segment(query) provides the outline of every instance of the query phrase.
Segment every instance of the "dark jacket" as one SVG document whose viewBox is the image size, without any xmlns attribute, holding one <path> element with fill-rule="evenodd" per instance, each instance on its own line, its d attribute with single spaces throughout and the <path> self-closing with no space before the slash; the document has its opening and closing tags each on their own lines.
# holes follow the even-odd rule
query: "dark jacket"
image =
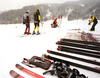
<svg viewBox="0 0 100 78">
<path fill-rule="evenodd" d="M 23 17 L 23 22 L 26 23 L 30 23 L 30 17 L 28 13 L 25 13 Z"/>
<path fill-rule="evenodd" d="M 91 19 L 90 24 L 93 22 L 95 23 L 99 23 L 98 22 L 95 16 L 91 16 L 92 21 Z"/>
<path fill-rule="evenodd" d="M 40 12 L 38 11 L 37 10 L 34 14 L 34 23 L 37 22 L 35 23 L 40 22 Z"/>
</svg>

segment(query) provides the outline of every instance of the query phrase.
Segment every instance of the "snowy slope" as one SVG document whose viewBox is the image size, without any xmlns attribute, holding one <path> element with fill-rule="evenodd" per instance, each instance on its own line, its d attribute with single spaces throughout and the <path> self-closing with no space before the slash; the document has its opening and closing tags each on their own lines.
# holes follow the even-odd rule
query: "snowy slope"
<svg viewBox="0 0 100 78">
<path fill-rule="evenodd" d="M 16 70 L 15 64 L 18 63 L 27 68 L 41 75 L 43 75 L 42 73 L 46 71 L 40 68 L 31 68 L 24 66 L 26 65 L 21 64 L 21 60 L 22 62 L 23 58 L 27 58 L 29 59 L 33 56 L 35 55 L 40 56 L 43 54 L 47 54 L 47 49 L 57 51 L 57 47 L 58 47 L 55 43 L 59 40 L 61 39 L 59 38 L 64 38 L 66 36 L 67 32 L 78 32 L 76 31 L 69 31 L 69 29 L 79 28 L 84 31 L 89 32 L 91 31 L 88 31 L 91 26 L 88 26 L 88 20 L 87 20 L 67 21 L 65 17 L 62 21 L 61 27 L 57 28 L 51 28 L 50 25 L 52 22 L 51 20 L 43 23 L 43 27 L 41 24 L 40 29 L 41 35 L 37 35 L 25 37 L 19 37 L 24 33 L 25 27 L 25 25 L 21 24 L 10 24 L 6 25 L 0 24 L 0 56 L 0 78 L 13 78 L 9 75 L 9 71 L 13 69 L 22 75 L 27 78 L 32 78 L 32 77 L 22 72 L 17 69 Z M 70 66 L 73 68 L 77 68 L 79 71 L 87 76 L 89 77 L 87 78 L 99 78 L 100 76 L 100 74 L 99 74 L 82 69 L 76 67 Z M 95 65 L 89 64 L 83 62 L 79 62 L 75 60 L 63 58 L 61 59 L 69 60 L 75 62 L 77 62 L 84 65 L 91 66 L 95 67 Z M 96 27 L 96 31 L 90 33 L 93 33 L 100 34 L 100 25 L 98 22 L 98 25 Z M 49 74 L 47 74 L 43 76 L 47 78 L 57 78 L 56 76 L 52 76 Z M 92 59 L 98 59 L 96 60 L 100 61 L 100 59 L 94 58 L 83 56 L 82 57 Z M 32 22 L 31 25 L 31 33 L 33 30 L 34 25 Z M 81 56 L 82 55 L 77 55 L 68 53 L 69 55 L 73 55 L 81 57 Z M 57 56 L 55 57 L 60 57 L 58 56 Z"/>
</svg>

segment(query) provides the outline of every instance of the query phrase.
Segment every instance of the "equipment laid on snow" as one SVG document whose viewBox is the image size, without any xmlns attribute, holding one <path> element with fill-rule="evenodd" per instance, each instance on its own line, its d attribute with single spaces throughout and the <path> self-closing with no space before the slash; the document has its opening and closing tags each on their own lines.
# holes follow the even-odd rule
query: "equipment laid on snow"
<svg viewBox="0 0 100 78">
<path fill-rule="evenodd" d="M 73 51 L 83 53 L 81 52 L 86 53 L 92 55 L 90 54 L 94 54 L 95 56 L 97 56 L 95 55 L 100 56 L 100 53 L 98 52 L 91 51 L 87 49 L 88 50 L 84 49 L 86 50 L 82 49 L 79 49 L 70 47 L 64 46 L 58 46 L 58 49 L 61 50 L 62 49 L 66 49 L 66 51 L 70 50 L 68 51 Z"/>
<path fill-rule="evenodd" d="M 55 75 L 59 78 L 78 78 L 83 77 L 81 78 L 86 78 L 86 76 L 82 74 L 80 74 L 80 72 L 76 69 L 71 69 L 69 65 L 66 63 L 55 61 L 54 61 L 53 65 L 52 70 L 47 71 L 42 74 L 46 75 L 45 74 L 50 72 L 51 75 Z"/>
<path fill-rule="evenodd" d="M 95 68 L 83 65 L 71 62 L 66 60 L 67 61 L 57 58 L 53 57 L 49 55 L 44 55 L 45 57 L 51 60 L 56 61 L 62 62 L 66 64 L 70 64 L 70 65 L 84 69 L 94 72 L 99 73 L 100 75 L 100 69 L 95 69 Z"/>
<path fill-rule="evenodd" d="M 49 69 L 50 65 L 51 67 L 52 62 L 51 61 L 37 56 L 33 56 L 32 58 L 28 60 L 29 59 L 24 58 L 22 63 L 32 68 L 35 67 L 32 65 L 38 66 L 36 67 L 40 67 L 46 70 Z"/>
<path fill-rule="evenodd" d="M 22 76 L 13 70 L 12 71 L 11 69 L 10 74 L 13 78 L 26 78 Z"/>
<path fill-rule="evenodd" d="M 47 50 L 48 53 L 60 56 L 73 59 L 76 60 L 77 60 L 89 63 L 93 64 L 98 65 L 100 66 L 100 62 L 95 61 L 82 58 L 69 55 L 61 53 L 62 52 L 57 52 L 49 50 Z"/>
<path fill-rule="evenodd" d="M 59 40 L 63 41 L 67 42 L 65 41 L 69 42 L 78 43 L 87 45 L 100 46 L 100 43 L 96 42 L 83 41 L 79 40 L 69 39 L 63 38 Z"/>
<path fill-rule="evenodd" d="M 29 70 L 22 66 L 18 64 L 16 64 L 16 67 L 20 70 L 36 78 L 46 78 L 36 73 Z"/>
<path fill-rule="evenodd" d="M 100 47 L 96 46 L 92 46 L 83 44 L 76 43 L 67 41 L 59 41 L 55 44 L 68 46 L 76 47 L 80 48 L 93 50 L 100 51 Z"/>
<path fill-rule="evenodd" d="M 63 52 L 65 52 L 77 54 L 88 56 L 98 58 L 100 58 L 100 55 L 88 53 L 87 54 L 84 50 L 84 52 L 76 50 L 73 50 L 73 47 L 72 49 L 68 47 L 61 47 L 56 49 Z"/>
</svg>

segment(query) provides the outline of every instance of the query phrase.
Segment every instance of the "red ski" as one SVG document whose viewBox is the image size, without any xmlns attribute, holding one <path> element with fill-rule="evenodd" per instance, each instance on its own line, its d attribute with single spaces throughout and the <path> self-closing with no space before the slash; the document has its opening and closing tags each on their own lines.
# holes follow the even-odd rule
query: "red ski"
<svg viewBox="0 0 100 78">
<path fill-rule="evenodd" d="M 16 67 L 20 70 L 36 78 L 46 78 L 36 73 L 29 70 L 22 66 L 18 64 L 16 64 Z"/>
<path fill-rule="evenodd" d="M 26 78 L 22 76 L 13 70 L 12 71 L 11 69 L 10 74 L 13 78 Z"/>
</svg>

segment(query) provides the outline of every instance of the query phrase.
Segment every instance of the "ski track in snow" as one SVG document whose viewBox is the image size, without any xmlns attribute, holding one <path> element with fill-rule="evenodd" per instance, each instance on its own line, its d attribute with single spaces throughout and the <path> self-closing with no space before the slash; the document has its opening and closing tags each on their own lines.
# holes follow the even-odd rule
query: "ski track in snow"
<svg viewBox="0 0 100 78">
<path fill-rule="evenodd" d="M 51 28 L 50 25 L 52 22 L 52 20 L 44 22 L 43 26 L 40 26 L 40 33 L 44 33 L 40 35 L 30 35 L 26 37 L 19 37 L 24 33 L 25 27 L 25 25 L 21 24 L 10 24 L 6 25 L 4 24 L 0 24 L 0 78 L 12 78 L 9 73 L 10 70 L 14 70 L 21 75 L 27 78 L 32 78 L 32 77 L 18 70 L 15 66 L 16 63 L 18 63 L 27 68 L 33 71 L 34 72 L 39 74 L 47 78 L 57 78 L 56 76 L 52 76 L 49 74 L 43 75 L 42 73 L 46 71 L 40 68 L 30 68 L 22 64 L 21 63 L 24 57 L 25 58 L 31 59 L 30 58 L 35 55 L 41 57 L 42 54 L 48 54 L 47 52 L 48 48 L 50 50 L 57 51 L 58 44 L 57 46 L 56 43 L 56 42 L 62 38 L 64 38 L 67 34 L 69 32 L 79 32 L 77 31 L 72 31 L 67 29 L 76 29 L 80 28 L 83 32 L 84 31 L 96 34 L 100 34 L 100 23 L 98 23 L 96 27 L 96 31 L 93 32 L 89 31 L 88 30 L 92 27 L 88 25 L 88 20 L 84 20 L 67 21 L 65 17 L 64 19 L 63 17 L 61 27 L 57 28 Z M 81 74 L 85 74 L 89 78 L 100 78 L 100 74 L 99 74 L 89 71 L 79 68 L 72 66 L 71 67 L 71 68 L 75 68 L 79 70 Z M 96 65 L 89 64 L 82 62 L 70 59 L 68 59 L 61 57 L 53 55 L 53 56 L 61 58 L 67 60 L 75 62 L 77 62 L 84 65 L 97 67 Z M 95 59 L 99 61 L 100 61 L 100 59 L 88 57 L 74 54 L 68 53 L 67 54 L 75 56 L 82 57 L 88 59 Z M 34 25 L 32 22 L 30 25 L 31 33 L 33 30 Z M 52 67 L 51 65 L 50 70 Z M 99 37 L 100 39 L 100 36 L 98 36 Z"/>
</svg>

